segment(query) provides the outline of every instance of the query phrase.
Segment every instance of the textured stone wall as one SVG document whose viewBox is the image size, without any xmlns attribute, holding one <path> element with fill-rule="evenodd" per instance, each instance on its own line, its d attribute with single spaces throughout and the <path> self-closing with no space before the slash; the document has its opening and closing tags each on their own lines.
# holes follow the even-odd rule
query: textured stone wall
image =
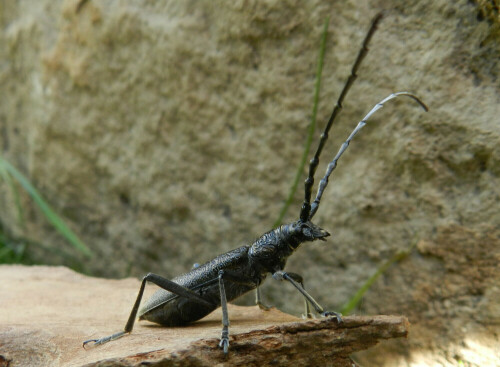
<svg viewBox="0 0 500 367">
<path fill-rule="evenodd" d="M 304 245 L 286 267 L 305 276 L 307 289 L 323 304 L 337 310 L 385 259 L 417 242 L 411 256 L 387 272 L 366 295 L 360 310 L 367 313 L 406 314 L 413 325 L 410 339 L 361 358 L 388 366 L 428 362 L 455 365 L 461 360 L 474 366 L 486 365 L 479 357 L 497 351 L 500 320 L 500 217 L 498 206 L 500 191 L 500 82 L 499 75 L 500 37 L 498 11 L 487 2 L 449 1 L 257 1 L 45 1 L 0 2 L 0 147 L 2 156 L 22 171 L 96 254 L 84 267 L 95 275 L 119 277 L 153 271 L 171 277 L 221 252 L 249 243 L 271 227 L 286 197 L 301 156 L 311 110 L 316 62 L 323 20 L 331 15 L 318 122 L 324 123 L 345 80 L 372 17 L 381 9 L 388 10 L 323 154 L 322 163 L 330 159 L 358 121 L 378 100 L 395 91 L 407 90 L 418 94 L 432 109 L 426 114 L 409 100 L 395 101 L 378 113 L 354 141 L 333 176 L 314 221 L 334 234 L 328 242 Z M 25 228 L 18 226 L 13 194 L 5 184 L 0 186 L 0 221 L 14 234 L 61 247 L 67 247 L 27 197 L 21 197 L 26 219 Z M 266 301 L 298 314 L 303 303 L 292 288 L 269 280 L 264 287 Z M 33 248 L 34 256 L 50 263 L 61 263 L 62 258 Z M 287 219 L 296 220 L 303 195 L 300 189 Z"/>
</svg>

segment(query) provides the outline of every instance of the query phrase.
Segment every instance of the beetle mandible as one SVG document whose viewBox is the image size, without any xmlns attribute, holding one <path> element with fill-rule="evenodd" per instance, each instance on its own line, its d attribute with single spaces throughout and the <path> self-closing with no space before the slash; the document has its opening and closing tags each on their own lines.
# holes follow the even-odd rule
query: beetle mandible
<svg viewBox="0 0 500 367">
<path fill-rule="evenodd" d="M 341 314 L 333 311 L 327 311 L 315 301 L 304 288 L 302 278 L 299 274 L 284 271 L 287 259 L 302 243 L 318 240 L 325 240 L 329 233 L 312 222 L 331 174 L 336 167 L 339 159 L 346 149 L 354 136 L 365 126 L 368 119 L 388 101 L 399 96 L 407 96 L 413 99 L 427 112 L 427 106 L 416 96 L 407 92 L 393 93 L 375 105 L 350 134 L 328 166 L 325 174 L 320 182 L 316 196 L 311 204 L 311 197 L 315 173 L 319 163 L 319 157 L 328 138 L 328 132 L 341 109 L 344 98 L 357 77 L 357 71 L 368 50 L 368 45 L 382 17 L 381 12 L 373 20 L 352 67 L 351 72 L 335 105 L 332 113 L 321 136 L 316 152 L 310 162 L 308 176 L 305 182 L 305 195 L 298 220 L 278 227 L 264 234 L 250 245 L 246 245 L 218 256 L 206 263 L 196 267 L 187 273 L 170 280 L 150 272 L 143 278 L 138 295 L 123 331 L 98 339 L 87 340 L 83 344 L 84 348 L 87 344 L 98 345 L 117 339 L 132 331 L 136 317 L 166 326 L 180 326 L 199 320 L 219 307 L 222 307 L 222 331 L 219 345 L 227 355 L 229 346 L 229 322 L 227 303 L 252 290 L 257 288 L 257 300 L 260 305 L 258 288 L 270 273 L 275 280 L 290 282 L 305 298 L 306 304 L 310 304 L 320 316 L 335 316 L 338 322 L 342 322 Z M 147 281 L 153 283 L 161 288 L 139 309 Z"/>
</svg>

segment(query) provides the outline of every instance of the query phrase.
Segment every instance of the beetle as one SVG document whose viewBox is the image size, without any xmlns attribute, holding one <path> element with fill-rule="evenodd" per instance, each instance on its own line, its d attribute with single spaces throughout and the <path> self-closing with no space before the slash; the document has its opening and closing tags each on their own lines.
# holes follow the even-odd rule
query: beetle
<svg viewBox="0 0 500 367">
<path fill-rule="evenodd" d="M 341 314 L 334 311 L 327 311 L 304 289 L 302 277 L 298 274 L 284 271 L 288 257 L 303 243 L 319 240 L 324 241 L 331 234 L 311 221 L 319 207 L 320 201 L 331 174 L 336 167 L 339 159 L 353 138 L 366 124 L 368 119 L 388 101 L 399 96 L 406 96 L 412 98 L 427 112 L 427 106 L 416 96 L 408 92 L 393 93 L 375 105 L 359 123 L 341 146 L 338 152 L 328 165 L 325 175 L 321 180 L 315 198 L 311 204 L 312 189 L 320 155 L 328 137 L 329 130 L 341 109 L 344 98 L 357 77 L 357 71 L 368 51 L 368 45 L 382 17 L 381 13 L 374 18 L 362 44 L 347 80 L 321 136 L 317 149 L 309 165 L 308 175 L 304 185 L 305 193 L 298 220 L 278 227 L 264 234 L 250 245 L 245 245 L 218 256 L 202 265 L 196 266 L 190 271 L 171 280 L 152 273 L 147 274 L 142 280 L 140 289 L 124 330 L 99 339 L 91 339 L 83 342 L 84 349 L 87 345 L 99 345 L 119 338 L 132 331 L 137 316 L 142 320 L 146 320 L 166 326 L 176 326 L 185 325 L 199 320 L 219 307 L 222 307 L 222 331 L 219 345 L 227 355 L 229 347 L 229 320 L 227 303 L 252 290 L 257 288 L 257 303 L 261 306 L 258 288 L 270 273 L 275 280 L 290 282 L 305 298 L 306 305 L 310 304 L 318 314 L 325 317 L 332 316 L 341 324 Z M 147 281 L 153 283 L 161 288 L 139 309 Z"/>
</svg>

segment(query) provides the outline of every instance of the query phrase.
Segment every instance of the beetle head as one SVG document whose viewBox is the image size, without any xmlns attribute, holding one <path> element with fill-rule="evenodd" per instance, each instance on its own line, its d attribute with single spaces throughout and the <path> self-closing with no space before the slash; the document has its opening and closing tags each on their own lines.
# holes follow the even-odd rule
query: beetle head
<svg viewBox="0 0 500 367">
<path fill-rule="evenodd" d="M 311 241 L 317 240 L 317 239 L 325 241 L 327 237 L 331 234 L 317 225 L 309 221 L 304 221 L 299 220 L 291 224 L 291 230 L 300 242 Z"/>
</svg>

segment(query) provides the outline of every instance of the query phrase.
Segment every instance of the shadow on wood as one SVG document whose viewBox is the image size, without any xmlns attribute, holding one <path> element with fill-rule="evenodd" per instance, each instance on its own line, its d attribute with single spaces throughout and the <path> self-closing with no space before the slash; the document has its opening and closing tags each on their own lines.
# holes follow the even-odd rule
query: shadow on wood
<svg viewBox="0 0 500 367">
<path fill-rule="evenodd" d="M 366 349 L 376 344 L 379 340 L 407 336 L 409 324 L 406 318 L 401 316 L 348 316 L 340 326 L 333 318 L 303 320 L 276 310 L 262 311 L 257 307 L 245 307 L 230 305 L 230 352 L 226 359 L 218 346 L 221 327 L 221 316 L 220 309 L 198 322 L 186 327 L 167 328 L 147 323 L 137 323 L 132 333 L 116 341 L 86 350 L 82 348 L 83 340 L 104 336 L 123 329 L 141 282 L 135 279 L 113 280 L 86 277 L 63 267 L 23 266 L 0 266 L 0 277 L 2 281 L 0 292 L 1 309 L 0 318 L 0 366 L 138 366 L 145 362 L 149 366 L 209 366 L 219 364 L 253 366 L 282 365 L 305 366 L 313 365 L 336 366 L 353 366 L 349 356 L 354 352 Z M 155 288 L 151 286 L 148 293 L 154 292 Z"/>
</svg>

